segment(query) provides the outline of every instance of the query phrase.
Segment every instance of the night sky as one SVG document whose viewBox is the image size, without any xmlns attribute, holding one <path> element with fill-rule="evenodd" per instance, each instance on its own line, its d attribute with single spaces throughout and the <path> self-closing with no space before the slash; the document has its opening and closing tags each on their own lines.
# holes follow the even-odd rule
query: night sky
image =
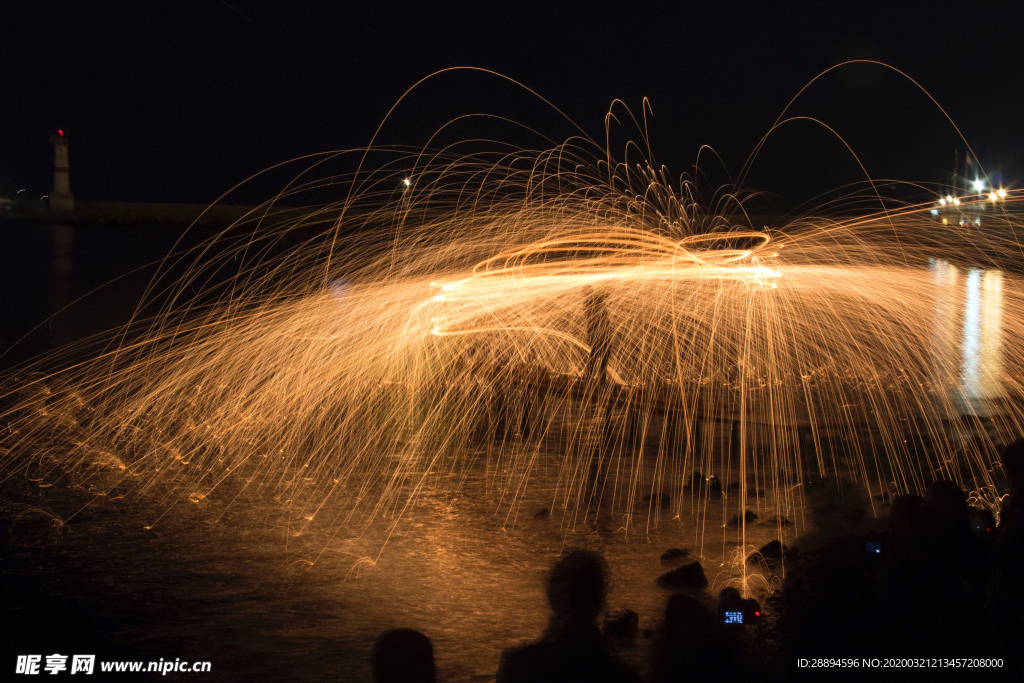
<svg viewBox="0 0 1024 683">
<path fill-rule="evenodd" d="M 702 143 L 713 146 L 734 173 L 793 96 L 815 75 L 847 58 L 879 59 L 908 73 L 932 94 L 961 129 L 991 176 L 1011 187 L 1024 186 L 1024 90 L 1020 87 L 1024 50 L 1019 33 L 1024 13 L 1012 5 L 833 5 L 672 3 L 672 8 L 596 3 L 553 9 L 546 3 L 369 3 L 214 0 L 57 2 L 43 0 L 8 4 L 0 15 L 0 197 L 22 190 L 37 198 L 53 186 L 48 136 L 59 127 L 70 135 L 72 189 L 80 200 L 208 202 L 255 171 L 300 155 L 366 145 L 393 102 L 418 79 L 447 66 L 478 66 L 511 76 L 551 100 L 593 138 L 604 141 L 603 114 L 617 97 L 638 113 L 645 95 L 652 103 L 651 140 L 655 160 L 678 174 L 690 170 Z M 965 147 L 943 115 L 914 84 L 879 67 L 853 66 L 835 72 L 809 90 L 790 113 L 822 119 L 846 139 L 873 177 L 942 183 L 952 173 L 954 149 Z M 441 76 L 415 92 L 381 134 L 384 144 L 422 145 L 437 127 L 459 114 L 480 112 L 505 115 L 563 141 L 574 128 L 527 93 L 493 77 L 464 72 Z M 775 193 L 792 205 L 865 177 L 834 135 L 810 122 L 790 123 L 767 144 L 746 186 Z M 259 202 L 276 188 L 257 184 L 233 197 L 238 202 Z M 620 130 L 612 142 L 617 155 L 636 131 Z M 490 133 L 466 125 L 459 134 Z"/>
</svg>

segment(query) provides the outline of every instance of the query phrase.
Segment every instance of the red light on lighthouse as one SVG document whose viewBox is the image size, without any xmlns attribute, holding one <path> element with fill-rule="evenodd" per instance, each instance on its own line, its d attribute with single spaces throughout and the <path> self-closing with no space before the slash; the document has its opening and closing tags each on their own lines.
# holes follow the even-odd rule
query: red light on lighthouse
<svg viewBox="0 0 1024 683">
<path fill-rule="evenodd" d="M 60 136 L 63 136 L 63 131 L 59 129 L 58 132 Z"/>
</svg>

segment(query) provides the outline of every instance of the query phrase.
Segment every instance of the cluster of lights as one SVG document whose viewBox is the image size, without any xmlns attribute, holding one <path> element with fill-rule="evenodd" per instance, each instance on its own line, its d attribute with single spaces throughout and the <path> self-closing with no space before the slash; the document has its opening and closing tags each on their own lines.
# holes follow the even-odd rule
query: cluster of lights
<svg viewBox="0 0 1024 683">
<path fill-rule="evenodd" d="M 1006 192 L 1002 189 L 994 190 L 988 194 L 988 199 L 993 202 L 996 202 L 1006 197 Z M 974 190 L 980 194 L 984 191 L 985 187 L 984 181 L 979 179 L 972 182 Z"/>
<path fill-rule="evenodd" d="M 952 205 L 958 207 L 961 203 L 960 199 L 951 195 L 947 195 L 943 197 L 940 196 L 938 202 L 940 206 L 944 207 Z M 1003 189 L 998 189 L 990 192 L 987 196 L 988 200 L 994 203 L 1007 199 L 1007 192 Z M 975 190 L 981 191 L 985 186 L 982 180 L 977 180 L 972 183 Z M 933 208 L 930 211 L 931 216 L 938 218 L 940 215 L 939 209 Z M 970 221 L 965 221 L 962 217 L 958 223 L 964 228 L 972 222 Z M 941 218 L 942 224 L 947 225 L 949 224 L 948 218 Z M 974 219 L 973 224 L 980 227 L 980 219 Z"/>
<path fill-rule="evenodd" d="M 959 206 L 961 203 L 960 199 L 950 195 L 938 198 L 940 206 L 945 206 L 950 205 Z M 1003 188 L 989 193 L 987 198 L 994 203 L 1005 199 L 1007 194 Z M 980 192 L 984 185 L 980 180 L 973 183 L 974 188 Z M 932 215 L 937 215 L 938 211 L 932 209 Z"/>
</svg>

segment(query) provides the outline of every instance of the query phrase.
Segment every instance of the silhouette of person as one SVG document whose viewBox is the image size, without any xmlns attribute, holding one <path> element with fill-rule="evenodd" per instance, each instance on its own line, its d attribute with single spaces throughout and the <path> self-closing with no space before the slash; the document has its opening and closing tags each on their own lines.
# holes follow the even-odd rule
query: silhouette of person
<svg viewBox="0 0 1024 683">
<path fill-rule="evenodd" d="M 712 614 L 693 598 L 684 594 L 675 594 L 668 601 L 658 640 L 655 646 L 650 679 L 652 683 L 691 682 L 735 680 L 738 672 L 729 657 Z"/>
<path fill-rule="evenodd" d="M 595 380 L 602 384 L 605 382 L 608 364 L 611 353 L 611 325 L 606 302 L 606 295 L 589 286 L 585 290 L 584 308 L 587 328 L 587 341 L 590 347 L 590 353 L 587 364 L 585 375 L 588 379 Z"/>
<path fill-rule="evenodd" d="M 412 629 L 401 628 L 386 631 L 377 638 L 371 651 L 371 661 L 373 673 L 373 682 L 378 683 L 436 683 L 435 665 L 432 644 L 429 638 L 420 632 Z"/>
<path fill-rule="evenodd" d="M 979 596 L 983 593 L 990 569 L 988 544 L 971 531 L 969 509 L 965 492 L 954 481 L 942 480 L 930 484 L 924 496 L 924 509 L 929 528 L 932 547 L 931 565 L 940 572 L 939 578 L 955 583 L 966 581 L 973 585 Z"/>
<path fill-rule="evenodd" d="M 886 528 L 888 560 L 896 570 L 912 584 L 926 559 L 928 532 L 924 497 L 914 494 L 905 494 L 896 497 L 891 506 L 889 520 Z"/>
<path fill-rule="evenodd" d="M 1024 439 L 1016 441 L 1004 449 L 1001 459 L 1002 469 L 1009 482 L 1009 494 L 1002 506 L 995 539 L 996 553 L 996 566 L 991 584 L 993 619 L 998 628 L 1000 656 L 1004 656 L 1009 670 L 1024 670 L 1024 569 Z"/>
<path fill-rule="evenodd" d="M 606 585 L 606 570 L 602 556 L 589 551 L 573 550 L 554 565 L 548 583 L 547 594 L 553 613 L 548 627 L 541 641 L 503 652 L 495 683 L 575 683 L 639 683 L 639 677 L 612 657 L 595 621 L 604 604 Z"/>
</svg>

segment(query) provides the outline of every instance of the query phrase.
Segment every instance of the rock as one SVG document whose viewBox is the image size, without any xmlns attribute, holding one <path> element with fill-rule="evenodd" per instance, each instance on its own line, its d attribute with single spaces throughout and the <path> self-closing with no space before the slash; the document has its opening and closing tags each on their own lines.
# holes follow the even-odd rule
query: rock
<svg viewBox="0 0 1024 683">
<path fill-rule="evenodd" d="M 671 548 L 661 555 L 661 561 L 671 561 L 688 556 L 689 553 L 687 549 Z"/>
<path fill-rule="evenodd" d="M 634 610 L 627 609 L 610 613 L 606 615 L 603 622 L 602 631 L 605 637 L 624 645 L 632 644 L 637 635 L 639 622 L 638 614 Z"/>
<path fill-rule="evenodd" d="M 787 518 L 783 517 L 778 517 L 774 516 L 765 520 L 765 524 L 774 525 L 789 526 L 793 524 Z"/>
<path fill-rule="evenodd" d="M 543 507 L 537 511 L 534 516 L 535 519 L 546 519 L 550 517 L 550 511 L 547 507 Z"/>
<path fill-rule="evenodd" d="M 699 561 L 694 561 L 664 574 L 657 579 L 657 584 L 662 587 L 670 589 L 683 588 L 702 588 L 708 585 L 708 581 L 703 570 L 702 566 Z"/>
<path fill-rule="evenodd" d="M 722 494 L 722 485 L 720 480 L 716 476 L 712 475 L 707 480 L 706 490 L 710 494 L 718 495 Z"/>
<path fill-rule="evenodd" d="M 784 557 L 790 557 L 789 548 L 781 544 L 780 540 L 772 540 L 766 544 L 756 552 L 750 554 L 747 558 L 747 564 L 755 564 L 763 560 L 770 564 L 777 564 L 783 561 Z"/>
<path fill-rule="evenodd" d="M 748 509 L 744 515 L 744 520 L 745 524 L 750 524 L 758 519 L 758 515 L 752 511 Z M 738 526 L 740 520 L 739 515 L 735 515 L 729 520 L 728 525 L 731 526 Z"/>
<path fill-rule="evenodd" d="M 691 475 L 689 486 L 694 489 L 698 489 L 703 483 L 705 479 L 703 475 L 698 471 L 694 471 Z"/>
<path fill-rule="evenodd" d="M 668 494 L 663 493 L 659 494 L 646 495 L 643 499 L 644 503 L 650 505 L 653 503 L 657 507 L 664 509 L 669 507 L 671 501 L 671 497 Z"/>
<path fill-rule="evenodd" d="M 650 629 L 643 629 L 643 637 L 647 640 L 652 640 L 656 634 L 654 630 Z"/>
</svg>

